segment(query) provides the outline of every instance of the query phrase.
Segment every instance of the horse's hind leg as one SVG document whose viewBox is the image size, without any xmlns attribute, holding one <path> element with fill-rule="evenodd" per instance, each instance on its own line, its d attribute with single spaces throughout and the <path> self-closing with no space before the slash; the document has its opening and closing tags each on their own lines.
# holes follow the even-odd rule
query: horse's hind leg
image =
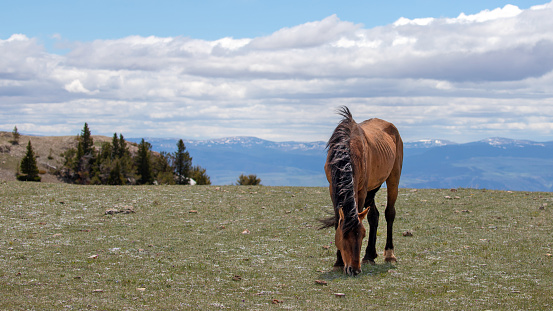
<svg viewBox="0 0 553 311">
<path fill-rule="evenodd" d="M 384 258 L 386 262 L 396 262 L 397 260 L 394 254 L 393 237 L 393 225 L 395 218 L 396 213 L 395 208 L 395 203 L 397 199 L 398 193 L 398 183 L 390 182 L 387 181 L 387 206 L 385 212 L 385 216 L 387 224 L 387 236 L 384 254 Z"/>
<path fill-rule="evenodd" d="M 376 192 L 381 188 L 379 187 L 373 190 L 369 191 L 365 200 L 364 208 L 370 208 L 367 218 L 369 225 L 369 233 L 368 244 L 366 249 L 366 253 L 363 259 L 364 263 L 368 262 L 372 264 L 375 264 L 374 260 L 377 258 L 376 246 L 377 230 L 379 218 L 379 213 L 376 207 L 374 199 Z"/>
</svg>

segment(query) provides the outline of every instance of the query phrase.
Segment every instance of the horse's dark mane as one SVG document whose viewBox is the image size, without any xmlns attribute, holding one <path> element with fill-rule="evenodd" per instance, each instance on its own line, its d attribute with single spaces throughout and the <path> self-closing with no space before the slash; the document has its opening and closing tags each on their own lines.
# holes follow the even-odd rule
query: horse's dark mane
<svg viewBox="0 0 553 311">
<path fill-rule="evenodd" d="M 348 108 L 344 106 L 337 111 L 343 118 L 334 131 L 327 144 L 327 155 L 332 181 L 332 192 L 335 212 L 335 216 L 330 218 L 321 220 L 323 226 L 320 228 L 325 228 L 333 226 L 336 227 L 339 221 L 338 210 L 342 208 L 344 215 L 343 233 L 346 234 L 354 228 L 359 225 L 358 213 L 354 195 L 354 177 L 355 169 L 354 162 L 351 157 L 350 146 L 350 140 L 353 128 L 356 124 Z"/>
</svg>

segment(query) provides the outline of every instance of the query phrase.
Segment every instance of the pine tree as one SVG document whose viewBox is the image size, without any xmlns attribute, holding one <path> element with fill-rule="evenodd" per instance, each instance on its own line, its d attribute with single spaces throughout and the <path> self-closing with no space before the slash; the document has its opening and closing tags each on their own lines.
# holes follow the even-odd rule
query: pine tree
<svg viewBox="0 0 553 311">
<path fill-rule="evenodd" d="M 121 134 L 120 133 L 119 140 L 119 147 L 118 149 L 119 153 L 119 157 L 124 157 L 127 153 L 128 155 L 128 150 L 126 144 L 126 142 L 123 135 Z"/>
<path fill-rule="evenodd" d="M 38 176 L 39 172 L 37 165 L 36 159 L 30 140 L 27 146 L 27 151 L 25 157 L 21 160 L 20 170 L 23 175 L 18 176 L 18 180 L 33 181 L 40 181 L 40 177 Z"/>
<path fill-rule="evenodd" d="M 13 138 L 11 142 L 14 145 L 19 145 L 19 143 L 20 135 L 18 131 L 17 126 L 15 126 L 12 132 L 12 136 Z"/>
<path fill-rule="evenodd" d="M 150 144 L 146 142 L 142 139 L 140 145 L 139 143 L 139 148 L 137 158 L 137 174 L 140 175 L 139 184 L 149 184 L 153 182 L 152 172 L 150 165 Z"/>
<path fill-rule="evenodd" d="M 93 150 L 93 139 L 87 123 L 85 123 L 80 138 L 81 138 L 83 153 L 85 155 L 91 154 Z"/>
<path fill-rule="evenodd" d="M 114 133 L 114 135 L 112 141 L 111 159 L 119 158 L 121 156 L 119 140 L 117 136 L 117 133 Z"/>
<path fill-rule="evenodd" d="M 241 174 L 238 179 L 237 181 L 237 185 L 260 185 L 261 183 L 261 179 L 256 176 L 255 174 L 251 174 L 247 176 L 243 174 Z"/>
<path fill-rule="evenodd" d="M 160 184 L 167 184 L 171 185 L 175 184 L 174 172 L 174 168 L 171 164 L 171 159 L 173 158 L 172 154 L 163 151 L 159 153 L 159 156 L 156 155 L 152 160 L 152 170 L 156 180 Z"/>
<path fill-rule="evenodd" d="M 180 139 L 177 144 L 177 150 L 174 157 L 176 162 L 174 164 L 175 168 L 175 172 L 177 176 L 177 184 L 189 184 L 190 171 L 192 164 L 192 159 L 189 154 L 186 150 L 186 148 L 182 139 Z"/>
<path fill-rule="evenodd" d="M 124 183 L 124 178 L 121 171 L 121 168 L 119 159 L 117 159 L 114 166 L 110 172 L 108 180 L 108 184 L 113 185 L 123 185 Z"/>
<path fill-rule="evenodd" d="M 82 159 L 84 155 L 84 151 L 82 142 L 79 141 L 77 147 L 77 151 L 75 155 L 74 170 L 75 172 L 79 172 L 81 168 L 82 160 L 84 159 Z"/>
<path fill-rule="evenodd" d="M 196 183 L 196 185 L 211 185 L 210 177 L 206 174 L 206 169 L 203 168 L 198 165 L 197 165 L 192 168 L 191 173 L 191 177 Z"/>
</svg>

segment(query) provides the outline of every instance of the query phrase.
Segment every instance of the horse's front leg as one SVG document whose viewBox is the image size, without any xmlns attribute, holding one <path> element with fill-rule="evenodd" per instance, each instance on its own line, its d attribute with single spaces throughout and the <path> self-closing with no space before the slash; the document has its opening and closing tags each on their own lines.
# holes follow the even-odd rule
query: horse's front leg
<svg viewBox="0 0 553 311">
<path fill-rule="evenodd" d="M 344 268 L 344 263 L 341 254 L 340 250 L 337 250 L 337 259 L 333 267 L 333 270 L 338 271 L 342 271 Z"/>
<path fill-rule="evenodd" d="M 381 186 L 369 191 L 366 196 L 364 204 L 364 208 L 368 208 L 370 209 L 367 216 L 367 220 L 369 224 L 369 234 L 368 243 L 365 255 L 363 259 L 363 263 L 369 263 L 374 265 L 377 257 L 376 247 L 377 231 L 379 219 L 379 213 L 376 207 L 375 200 L 375 196 Z"/>
<path fill-rule="evenodd" d="M 370 209 L 368 214 L 367 219 L 369 223 L 369 233 L 368 244 L 366 249 L 366 253 L 363 259 L 363 263 L 367 262 L 373 265 L 375 264 L 375 260 L 377 257 L 376 247 L 377 231 L 379 219 L 379 213 L 375 205 L 369 207 Z"/>
</svg>

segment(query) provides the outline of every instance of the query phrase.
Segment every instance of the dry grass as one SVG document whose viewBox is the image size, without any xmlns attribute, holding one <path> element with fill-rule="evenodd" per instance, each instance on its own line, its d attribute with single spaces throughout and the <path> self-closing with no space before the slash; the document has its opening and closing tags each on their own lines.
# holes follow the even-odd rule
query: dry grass
<svg viewBox="0 0 553 311">
<path fill-rule="evenodd" d="M 436 310 L 509 310 L 550 309 L 553 304 L 553 240 L 553 194 L 489 191 L 464 189 L 454 192 L 447 190 L 400 190 L 395 233 L 397 264 L 385 264 L 379 256 L 376 266 L 363 266 L 363 271 L 357 278 L 330 271 L 334 260 L 333 233 L 331 229 L 319 231 L 315 219 L 325 216 L 330 204 L 326 188 L 209 186 L 81 186 L 58 184 L 2 182 L 0 189 L 0 310 L 51 309 L 143 310 L 148 309 L 172 310 L 207 309 L 255 310 L 278 309 L 315 310 L 359 309 Z M 377 245 L 379 253 L 384 249 L 385 221 L 382 217 Z M 134 213 L 104 214 L 107 209 L 124 210 L 131 207 Z M 378 193 L 378 207 L 384 202 L 384 193 Z M 414 236 L 402 236 L 403 231 L 411 231 Z M 343 299 L 334 293 L 344 293 Z"/>
</svg>

